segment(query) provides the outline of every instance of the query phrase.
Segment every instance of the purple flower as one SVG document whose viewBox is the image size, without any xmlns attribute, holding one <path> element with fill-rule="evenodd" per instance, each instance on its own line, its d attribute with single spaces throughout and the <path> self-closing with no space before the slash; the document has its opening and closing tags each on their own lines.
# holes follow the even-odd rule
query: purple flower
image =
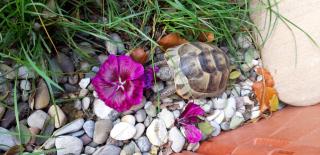
<svg viewBox="0 0 320 155">
<path fill-rule="evenodd" d="M 154 84 L 154 73 L 155 73 L 159 71 L 159 67 L 155 66 L 154 65 L 154 69 L 151 67 L 147 68 L 145 71 L 145 87 L 143 88 L 150 89 Z"/>
<path fill-rule="evenodd" d="M 142 65 L 132 60 L 132 58 L 128 56 L 120 56 L 110 55 L 106 61 L 102 64 L 96 76 L 92 79 L 92 83 L 100 99 L 104 101 L 106 105 L 118 111 L 118 112 L 122 112 L 130 109 L 134 105 L 141 103 L 143 97 L 144 79 L 144 69 Z"/>
<path fill-rule="evenodd" d="M 194 125 L 200 121 L 201 120 L 197 117 L 199 116 L 203 116 L 205 112 L 204 111 L 201 107 L 190 101 L 182 113 L 177 120 L 177 124 L 183 127 L 185 135 L 189 143 L 195 143 L 200 141 L 202 137 L 201 131 Z"/>
</svg>

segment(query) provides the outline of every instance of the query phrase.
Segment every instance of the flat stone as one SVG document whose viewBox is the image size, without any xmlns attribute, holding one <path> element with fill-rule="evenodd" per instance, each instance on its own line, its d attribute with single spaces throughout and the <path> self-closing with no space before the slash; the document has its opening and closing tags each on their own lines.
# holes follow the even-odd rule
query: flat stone
<svg viewBox="0 0 320 155">
<path fill-rule="evenodd" d="M 103 144 L 107 139 L 110 132 L 112 128 L 112 121 L 108 119 L 104 119 L 102 120 L 98 120 L 95 124 L 94 132 L 93 141 L 94 142 L 98 144 Z"/>
<path fill-rule="evenodd" d="M 87 120 L 83 125 L 83 128 L 86 134 L 91 138 L 93 137 L 95 126 L 95 122 L 91 120 Z"/>
<path fill-rule="evenodd" d="M 16 123 L 15 112 L 13 109 L 9 109 L 5 112 L 5 116 L 4 114 L 2 121 L 1 119 L 1 127 L 7 128 Z M 18 103 L 19 115 L 19 119 L 21 119 L 25 117 L 26 117 L 27 114 L 29 114 L 29 107 L 27 103 Z"/>
<path fill-rule="evenodd" d="M 213 136 L 218 136 L 219 135 L 221 131 L 221 127 L 220 127 L 219 123 L 218 123 L 215 121 L 210 121 L 210 124 L 213 128 L 213 132 L 210 134 Z"/>
<path fill-rule="evenodd" d="M 104 146 L 100 149 L 96 150 L 97 151 L 92 154 L 94 155 L 120 155 L 121 149 L 119 147 L 112 145 L 108 144 Z"/>
<path fill-rule="evenodd" d="M 271 34 L 266 41 L 261 51 L 263 64 L 265 68 L 269 70 L 275 82 L 275 89 L 277 90 L 280 100 L 288 104 L 296 106 L 307 106 L 316 104 L 320 102 L 320 70 L 316 68 L 320 67 L 320 56 L 319 47 L 315 45 L 305 33 L 309 34 L 317 43 L 320 39 L 320 34 L 317 29 L 320 25 L 318 18 L 320 3 L 319 1 L 309 0 L 305 0 L 303 1 L 283 1 L 271 2 L 270 6 L 277 10 L 277 12 L 281 12 L 281 16 L 286 17 L 291 22 L 300 27 L 304 32 L 300 30 L 296 28 L 289 29 L 286 22 L 277 22 Z M 269 9 L 258 9 L 259 11 L 252 14 L 252 18 L 264 39 L 268 33 L 264 26 L 269 24 L 274 25 L 277 15 L 273 14 L 271 22 L 263 20 L 270 18 Z M 257 8 L 265 8 L 262 4 L 264 1 L 260 3 L 258 0 L 254 0 L 251 5 L 253 10 Z"/>
<path fill-rule="evenodd" d="M 163 123 L 164 121 L 166 127 L 169 128 L 171 128 L 174 124 L 174 120 L 175 122 L 174 116 L 172 112 L 166 109 L 163 109 L 158 115 L 159 119 L 163 120 Z"/>
<path fill-rule="evenodd" d="M 89 79 L 91 78 L 84 78 L 80 80 L 79 84 L 80 88 L 85 89 L 86 89 L 88 85 L 89 85 L 91 80 Z"/>
<path fill-rule="evenodd" d="M 140 138 L 143 134 L 145 130 L 145 128 L 144 124 L 140 123 L 139 123 L 135 125 L 136 131 L 137 131 L 133 138 L 136 139 Z"/>
<path fill-rule="evenodd" d="M 55 142 L 56 138 L 50 138 L 46 140 L 43 145 L 45 149 L 50 149 L 54 147 L 55 146 Z"/>
<path fill-rule="evenodd" d="M 240 112 L 236 112 L 236 113 L 232 118 L 230 122 L 230 129 L 236 129 L 238 127 L 245 121 L 243 116 Z"/>
<path fill-rule="evenodd" d="M 126 115 L 121 118 L 121 122 L 125 122 L 131 124 L 131 125 L 135 125 L 135 121 L 136 121 L 134 116 L 132 115 Z"/>
<path fill-rule="evenodd" d="M 151 144 L 149 140 L 146 136 L 143 136 L 139 138 L 136 142 L 138 146 L 139 147 L 141 152 L 146 152 L 150 151 L 151 147 L 152 144 Z"/>
<path fill-rule="evenodd" d="M 89 155 L 93 154 L 96 150 L 96 148 L 90 146 L 86 146 L 84 150 L 84 153 L 88 155 Z"/>
<path fill-rule="evenodd" d="M 229 99 L 228 97 L 226 108 L 225 106 L 224 111 L 226 119 L 230 119 L 234 114 L 236 110 L 236 102 L 235 97 L 230 97 Z"/>
<path fill-rule="evenodd" d="M 0 127 L 0 133 L 1 131 L 0 138 L 0 150 L 2 150 L 6 151 L 12 147 L 16 145 L 16 141 L 14 137 L 14 136 L 11 135 L 7 129 Z"/>
<path fill-rule="evenodd" d="M 59 106 L 55 106 L 53 105 L 49 108 L 48 113 L 51 117 L 54 117 L 55 127 L 55 128 L 59 128 L 64 125 L 66 124 L 67 120 L 67 118 L 65 114 Z"/>
<path fill-rule="evenodd" d="M 121 151 L 120 155 L 134 155 L 132 154 L 136 153 L 140 152 L 140 150 L 138 146 L 136 145 L 134 141 L 131 141 L 129 144 L 125 145 Z"/>
<path fill-rule="evenodd" d="M 27 80 L 21 80 L 20 83 L 20 89 L 23 90 L 31 90 L 31 83 Z"/>
<path fill-rule="evenodd" d="M 213 108 L 216 109 L 224 109 L 227 104 L 227 100 L 223 98 L 217 98 L 213 99 Z"/>
<path fill-rule="evenodd" d="M 77 119 L 67 124 L 61 128 L 57 130 L 52 134 L 55 136 L 57 136 L 73 132 L 79 131 L 82 127 L 84 123 L 84 119 L 82 118 L 78 118 L 80 119 Z"/>
<path fill-rule="evenodd" d="M 82 130 L 68 134 L 69 135 L 75 137 L 79 137 L 83 135 L 84 135 L 85 131 L 83 130 Z"/>
<path fill-rule="evenodd" d="M 91 101 L 89 97 L 84 97 L 82 100 L 82 109 L 84 110 L 88 110 L 88 109 L 90 105 Z"/>
<path fill-rule="evenodd" d="M 147 115 L 146 116 L 146 111 L 143 109 L 141 109 L 137 111 L 135 115 L 136 121 L 140 123 L 144 121 L 145 120 Z"/>
<path fill-rule="evenodd" d="M 80 137 L 81 141 L 82 139 L 83 145 L 86 145 L 92 142 L 92 138 L 90 137 L 86 134 L 85 134 Z"/>
<path fill-rule="evenodd" d="M 182 150 L 185 143 L 185 139 L 181 132 L 180 131 L 177 127 L 174 127 L 170 129 L 169 134 L 169 141 L 172 141 L 171 147 L 174 152 L 180 152 Z"/>
<path fill-rule="evenodd" d="M 37 110 L 34 112 L 28 117 L 27 122 L 30 127 L 39 128 L 37 129 L 42 129 L 46 120 L 49 118 L 48 114 L 41 110 Z"/>
<path fill-rule="evenodd" d="M 37 109 L 41 109 L 46 108 L 49 104 L 50 97 L 49 94 L 48 88 L 44 80 L 42 79 L 40 79 L 37 86 L 35 97 L 35 103 L 34 108 Z"/>
<path fill-rule="evenodd" d="M 64 54 L 60 52 L 56 57 L 57 62 L 59 66 L 63 72 L 68 73 L 70 74 L 74 72 L 75 68 L 73 63 L 71 59 L 71 58 Z"/>
<path fill-rule="evenodd" d="M 163 120 L 159 119 L 154 119 L 150 125 L 147 129 L 146 134 L 149 140 L 152 144 L 156 146 L 160 146 L 166 143 L 167 143 L 168 139 L 168 133 L 166 127 L 166 126 Z"/>
<path fill-rule="evenodd" d="M 55 146 L 57 150 L 57 155 L 75 154 L 81 154 L 83 146 L 83 142 L 78 138 L 70 136 L 61 136 L 57 138 L 56 138 L 55 142 Z"/>
<path fill-rule="evenodd" d="M 125 122 L 121 122 L 117 124 L 112 128 L 110 135 L 113 139 L 120 140 L 127 140 L 133 138 L 136 132 L 136 128 L 131 124 Z"/>
<path fill-rule="evenodd" d="M 148 101 L 148 103 L 147 101 L 144 107 L 145 110 L 148 115 L 152 117 L 155 117 L 157 113 L 156 108 L 157 107 L 153 105 L 152 102 Z"/>
<path fill-rule="evenodd" d="M 98 99 L 95 99 L 93 103 L 93 110 L 96 115 L 101 119 L 108 119 L 115 120 L 119 115 L 119 113 L 113 109 L 105 105 L 105 104 L 102 100 Z"/>
<path fill-rule="evenodd" d="M 5 75 L 4 77 L 11 80 L 15 79 L 16 75 L 16 73 L 14 69 L 7 65 L 3 63 L 1 63 L 0 66 L 0 76 Z"/>
</svg>

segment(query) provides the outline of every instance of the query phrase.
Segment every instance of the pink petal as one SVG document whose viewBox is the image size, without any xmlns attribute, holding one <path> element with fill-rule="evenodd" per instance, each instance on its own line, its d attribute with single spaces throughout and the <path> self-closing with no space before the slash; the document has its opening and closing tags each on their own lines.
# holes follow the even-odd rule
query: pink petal
<svg viewBox="0 0 320 155">
<path fill-rule="evenodd" d="M 121 78 L 121 79 L 128 80 L 134 80 L 139 78 L 144 74 L 144 70 L 143 66 L 139 63 L 136 62 L 132 60 L 132 58 L 128 56 L 123 55 L 118 57 L 118 61 L 120 68 L 119 66 L 119 71 Z"/>
<path fill-rule="evenodd" d="M 202 134 L 200 130 L 193 125 L 185 125 L 184 128 L 184 132 L 186 136 L 187 141 L 190 143 L 194 143 L 199 142 L 202 138 Z"/>
<path fill-rule="evenodd" d="M 130 81 L 126 81 L 128 82 L 125 86 L 125 94 L 127 97 L 129 102 L 133 104 L 131 105 L 135 105 L 141 103 L 141 102 L 143 98 L 143 92 L 144 84 L 143 77 L 139 77 L 141 78 L 134 80 Z"/>
<path fill-rule="evenodd" d="M 115 86 L 110 83 L 103 80 L 101 76 L 96 75 L 92 80 L 92 83 L 99 97 L 99 98 L 103 99 L 107 99 L 111 97 L 116 89 L 116 86 Z"/>
<path fill-rule="evenodd" d="M 197 105 L 192 102 L 188 103 L 188 104 L 182 113 L 179 118 L 191 118 L 191 119 L 195 117 L 204 115 L 205 111 L 198 105 Z"/>
<path fill-rule="evenodd" d="M 110 55 L 106 61 L 101 65 L 99 70 L 96 76 L 100 76 L 104 81 L 109 82 L 109 83 L 114 82 L 119 80 L 119 67 L 118 60 L 117 56 L 113 55 Z"/>
</svg>

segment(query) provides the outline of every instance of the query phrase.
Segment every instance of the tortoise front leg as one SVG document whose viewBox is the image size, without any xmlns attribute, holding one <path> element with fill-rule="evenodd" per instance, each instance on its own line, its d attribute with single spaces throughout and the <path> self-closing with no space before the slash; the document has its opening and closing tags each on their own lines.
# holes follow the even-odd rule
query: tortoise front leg
<svg viewBox="0 0 320 155">
<path fill-rule="evenodd" d="M 175 86 L 173 85 L 171 85 L 164 88 L 164 89 L 159 92 L 159 98 L 162 99 L 163 99 L 174 94 L 176 91 Z M 157 99 L 158 94 L 157 93 L 155 94 L 151 97 L 151 101 L 153 101 Z"/>
</svg>

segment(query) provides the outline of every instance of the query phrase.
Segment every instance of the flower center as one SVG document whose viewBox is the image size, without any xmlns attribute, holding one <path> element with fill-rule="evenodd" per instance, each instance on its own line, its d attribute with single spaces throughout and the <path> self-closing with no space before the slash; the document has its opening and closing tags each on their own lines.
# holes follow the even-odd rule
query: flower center
<svg viewBox="0 0 320 155">
<path fill-rule="evenodd" d="M 116 90 L 117 92 L 120 88 L 123 92 L 124 90 L 124 85 L 126 82 L 127 81 L 123 81 L 122 82 L 121 77 L 119 77 L 119 81 L 117 82 L 115 82 L 116 87 L 117 86 Z"/>
</svg>

